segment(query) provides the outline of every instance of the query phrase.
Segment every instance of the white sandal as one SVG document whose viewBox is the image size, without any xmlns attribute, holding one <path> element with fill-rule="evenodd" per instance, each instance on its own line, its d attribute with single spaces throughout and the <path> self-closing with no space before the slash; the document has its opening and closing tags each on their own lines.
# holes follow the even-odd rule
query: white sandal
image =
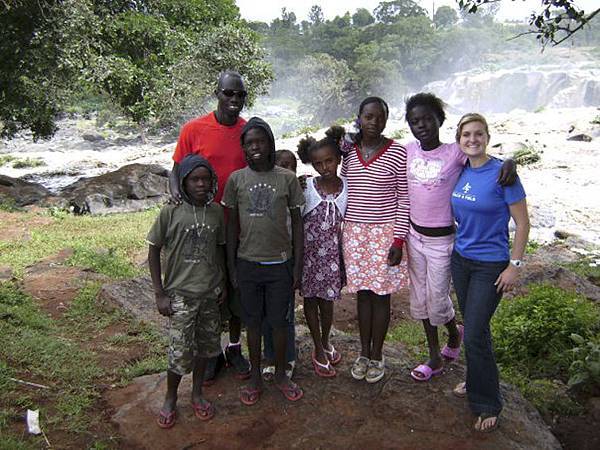
<svg viewBox="0 0 600 450">
<path fill-rule="evenodd" d="M 262 370 L 262 376 L 263 380 L 268 382 L 273 381 L 275 373 L 276 370 L 274 365 L 268 365 L 270 366 L 265 366 Z"/>
</svg>

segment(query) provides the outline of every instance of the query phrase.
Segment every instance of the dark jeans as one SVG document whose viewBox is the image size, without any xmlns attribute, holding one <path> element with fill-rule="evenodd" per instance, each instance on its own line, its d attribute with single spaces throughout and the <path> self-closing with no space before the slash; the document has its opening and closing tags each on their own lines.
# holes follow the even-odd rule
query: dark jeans
<svg viewBox="0 0 600 450">
<path fill-rule="evenodd" d="M 502 401 L 500 396 L 498 371 L 492 347 L 492 338 L 490 328 L 490 321 L 503 294 L 496 292 L 495 282 L 499 275 L 508 266 L 508 261 L 494 262 L 487 262 L 477 261 L 465 258 L 454 251 L 451 258 L 451 268 L 452 278 L 464 322 L 464 342 L 467 366 L 466 388 L 469 404 L 473 413 L 477 415 L 484 413 L 498 415 L 502 409 Z"/>
<path fill-rule="evenodd" d="M 273 341 L 273 330 L 269 323 L 265 321 L 262 326 L 262 332 L 264 345 L 264 349 L 263 351 L 265 359 L 274 363 L 275 355 Z M 291 315 L 291 322 L 288 328 L 288 332 L 286 348 L 286 361 L 291 362 L 296 360 L 295 327 L 295 312 L 293 306 L 290 311 Z"/>
</svg>

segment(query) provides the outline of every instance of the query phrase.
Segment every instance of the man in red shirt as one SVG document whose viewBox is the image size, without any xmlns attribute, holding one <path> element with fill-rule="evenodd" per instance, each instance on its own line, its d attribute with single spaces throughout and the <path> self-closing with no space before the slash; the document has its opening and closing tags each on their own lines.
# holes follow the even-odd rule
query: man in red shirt
<svg viewBox="0 0 600 450">
<path fill-rule="evenodd" d="M 189 154 L 198 154 L 207 159 L 214 169 L 218 178 L 218 190 L 214 201 L 220 202 L 226 182 L 233 171 L 243 168 L 247 165 L 241 143 L 241 133 L 246 121 L 239 115 L 243 108 L 247 94 L 241 75 L 237 72 L 228 70 L 220 74 L 215 94 L 219 103 L 215 111 L 190 121 L 183 126 L 173 157 L 174 163 L 169 182 L 172 199 L 177 203 L 181 202 L 179 187 L 178 167 L 183 158 Z M 225 355 L 229 364 L 235 368 L 238 378 L 245 379 L 250 375 L 249 363 L 242 354 L 240 341 L 241 327 L 241 308 L 239 302 L 239 294 L 229 285 L 227 301 L 221 308 L 223 322 L 229 320 L 230 342 L 225 351 Z M 209 385 L 214 380 L 218 367 L 218 361 L 215 357 L 208 365 L 204 382 Z"/>
</svg>

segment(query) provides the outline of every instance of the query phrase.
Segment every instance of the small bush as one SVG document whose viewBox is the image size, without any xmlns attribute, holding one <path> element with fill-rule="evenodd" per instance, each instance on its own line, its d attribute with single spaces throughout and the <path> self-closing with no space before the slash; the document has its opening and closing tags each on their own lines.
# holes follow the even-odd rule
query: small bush
<svg viewBox="0 0 600 450">
<path fill-rule="evenodd" d="M 540 161 L 541 157 L 539 152 L 534 148 L 530 146 L 517 150 L 513 155 L 514 162 L 520 165 L 527 165 L 535 163 Z"/>
<path fill-rule="evenodd" d="M 598 326 L 599 314 L 595 305 L 581 297 L 547 285 L 531 285 L 529 295 L 502 302 L 492 322 L 492 327 L 497 358 L 499 363 L 507 366 L 516 367 L 533 377 L 559 374 L 567 369 L 572 359 L 570 352 L 572 345 L 570 335 L 576 333 L 589 337 Z"/>
<path fill-rule="evenodd" d="M 572 350 L 574 356 L 574 360 L 569 368 L 569 373 L 570 377 L 568 381 L 569 387 L 595 388 L 600 387 L 600 334 L 595 335 L 588 340 L 577 334 L 572 334 L 571 339 L 576 345 Z"/>
<path fill-rule="evenodd" d="M 406 130 L 404 129 L 398 129 L 391 133 L 389 137 L 392 139 L 397 140 L 404 139 L 404 138 L 406 134 Z"/>
<path fill-rule="evenodd" d="M 15 160 L 16 159 L 14 156 L 10 155 L 1 155 L 0 158 L 0 166 L 2 166 L 6 164 Z"/>
<path fill-rule="evenodd" d="M 28 168 L 32 168 L 41 166 L 45 166 L 46 164 L 43 159 L 39 158 L 27 158 L 23 159 L 18 159 L 13 162 L 12 167 L 16 169 Z"/>
</svg>

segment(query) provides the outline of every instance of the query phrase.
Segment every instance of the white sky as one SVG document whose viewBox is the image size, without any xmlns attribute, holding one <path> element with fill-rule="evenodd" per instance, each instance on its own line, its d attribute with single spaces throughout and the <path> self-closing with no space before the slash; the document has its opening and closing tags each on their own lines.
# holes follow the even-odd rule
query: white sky
<svg viewBox="0 0 600 450">
<path fill-rule="evenodd" d="M 338 15 L 343 15 L 348 10 L 352 15 L 357 8 L 365 8 L 372 12 L 381 0 L 336 0 L 332 1 L 304 0 L 269 0 L 265 1 L 249 0 L 236 0 L 242 17 L 252 21 L 258 20 L 269 23 L 275 18 L 280 17 L 282 8 L 286 7 L 288 11 L 293 11 L 296 15 L 299 22 L 308 18 L 308 13 L 312 5 L 317 4 L 321 6 L 326 19 L 330 19 Z M 515 20 L 528 18 L 531 12 L 540 6 L 542 0 L 517 0 L 513 1 L 503 0 L 497 18 Z M 416 0 L 420 5 L 431 12 L 434 4 L 436 9 L 440 6 L 445 5 L 457 8 L 457 2 L 453 0 Z M 598 7 L 599 0 L 576 0 L 576 5 L 585 10 L 590 11 Z"/>
</svg>

